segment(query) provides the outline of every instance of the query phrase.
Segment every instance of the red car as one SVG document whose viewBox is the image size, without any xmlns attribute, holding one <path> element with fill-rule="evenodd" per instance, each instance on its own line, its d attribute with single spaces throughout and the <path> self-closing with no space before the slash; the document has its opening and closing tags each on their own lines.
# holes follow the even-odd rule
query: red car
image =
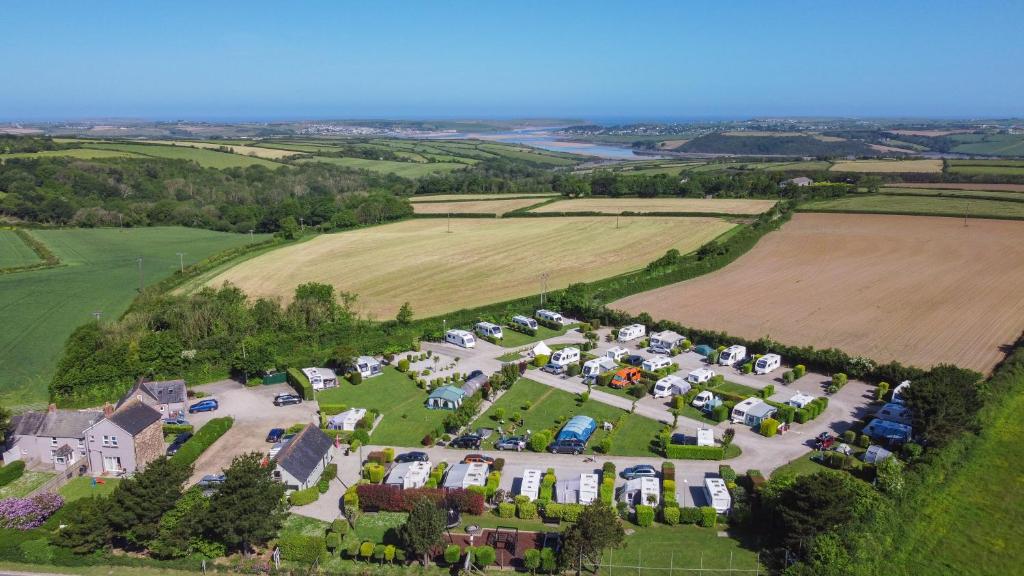
<svg viewBox="0 0 1024 576">
<path fill-rule="evenodd" d="M 832 447 L 836 440 L 836 438 L 831 435 L 827 432 L 823 432 L 816 437 L 815 442 L 816 448 L 819 450 L 828 450 Z"/>
<path fill-rule="evenodd" d="M 463 458 L 462 463 L 483 463 L 489 465 L 487 466 L 493 465 L 494 461 L 492 457 L 480 454 L 470 454 Z"/>
</svg>

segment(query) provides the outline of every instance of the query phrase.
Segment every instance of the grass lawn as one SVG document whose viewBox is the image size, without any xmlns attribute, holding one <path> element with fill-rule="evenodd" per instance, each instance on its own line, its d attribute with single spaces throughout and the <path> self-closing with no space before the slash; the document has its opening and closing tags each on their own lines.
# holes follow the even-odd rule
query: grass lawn
<svg viewBox="0 0 1024 576">
<path fill-rule="evenodd" d="M 530 336 L 513 330 L 507 327 L 503 327 L 503 338 L 500 344 L 506 348 L 519 348 L 543 340 L 563 335 L 568 331 L 578 326 L 578 324 L 564 326 L 561 330 L 553 330 L 544 326 L 539 325 L 535 336 Z"/>
<path fill-rule="evenodd" d="M 522 359 L 527 359 L 524 355 L 518 352 L 510 352 L 497 357 L 497 360 L 504 362 L 513 362 L 518 361 Z"/>
<path fill-rule="evenodd" d="M 39 472 L 26 470 L 19 478 L 0 488 L 0 499 L 9 498 L 19 498 L 24 497 L 47 482 L 57 474 L 50 472 Z"/>
<path fill-rule="evenodd" d="M 40 262 L 40 259 L 33 249 L 27 244 L 12 230 L 0 230 L 0 268 L 23 266 Z"/>
<path fill-rule="evenodd" d="M 795 476 L 813 474 L 820 471 L 831 470 L 828 467 L 813 459 L 820 451 L 812 450 L 805 454 L 774 470 L 771 475 L 772 477 Z"/>
<path fill-rule="evenodd" d="M 866 195 L 864 196 L 850 196 L 828 200 L 809 202 L 801 206 L 802 209 L 832 211 L 859 211 L 931 214 L 957 216 L 961 217 L 966 213 L 969 217 L 973 215 L 982 215 L 996 217 L 1012 216 L 1018 218 L 1024 217 L 1024 203 L 974 198 L 924 197 L 881 195 Z"/>
<path fill-rule="evenodd" d="M 629 414 L 626 418 L 624 424 L 614 434 L 610 456 L 629 456 L 646 455 L 661 456 L 651 449 L 651 443 L 664 426 L 660 422 L 634 414 Z"/>
<path fill-rule="evenodd" d="M 335 404 L 344 404 L 349 407 L 376 409 L 383 413 L 383 419 L 370 439 L 376 444 L 402 446 L 419 446 L 423 437 L 434 432 L 441 424 L 448 412 L 444 410 L 430 410 L 424 406 L 428 394 L 411 380 L 389 365 L 380 376 L 368 379 L 356 386 L 342 380 L 340 386 L 316 394 L 319 402 Z"/>
<path fill-rule="evenodd" d="M 316 519 L 296 514 L 289 514 L 286 518 L 279 532 L 279 536 L 288 535 L 322 536 L 330 526 L 330 523 Z"/>
<path fill-rule="evenodd" d="M 60 495 L 67 501 L 72 501 L 91 496 L 103 496 L 112 493 L 121 480 L 117 478 L 107 478 L 99 479 L 103 483 L 92 484 L 92 478 L 87 476 L 82 476 L 71 480 L 59 489 Z"/>
<path fill-rule="evenodd" d="M 624 548 L 610 551 L 605 554 L 603 562 L 617 566 L 613 568 L 606 568 L 601 572 L 648 576 L 664 576 L 670 567 L 682 574 L 684 569 L 697 569 L 703 567 L 702 576 L 723 576 L 730 573 L 729 567 L 739 570 L 753 570 L 758 567 L 758 553 L 735 538 L 719 537 L 716 530 L 689 525 L 666 526 L 658 524 L 648 528 L 631 527 L 636 531 L 626 537 Z M 638 565 L 644 568 L 637 570 Z"/>
<path fill-rule="evenodd" d="M 759 391 L 751 387 L 744 385 L 728 381 L 726 381 L 712 389 L 727 393 L 735 394 L 748 397 L 757 396 Z"/>
<path fill-rule="evenodd" d="M 16 409 L 45 405 L 48 396 L 47 388 L 67 338 L 76 327 L 93 320 L 93 312 L 101 312 L 103 321 L 117 319 L 137 295 L 139 276 L 137 259 L 142 256 L 144 280 L 149 285 L 173 274 L 180 267 L 177 252 L 183 252 L 185 265 L 193 264 L 212 254 L 248 243 L 250 236 L 178 227 L 154 227 L 150 228 L 36 230 L 31 233 L 50 248 L 63 263 L 59 267 L 0 275 L 0 312 L 4 319 L 4 329 L 0 331 L 0 364 L 6 368 L 0 372 L 0 404 Z"/>
</svg>

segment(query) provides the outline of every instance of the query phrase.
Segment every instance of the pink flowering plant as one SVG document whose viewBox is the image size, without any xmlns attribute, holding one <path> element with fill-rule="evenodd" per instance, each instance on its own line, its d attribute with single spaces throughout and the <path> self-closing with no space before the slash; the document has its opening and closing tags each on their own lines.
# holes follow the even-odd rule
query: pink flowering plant
<svg viewBox="0 0 1024 576">
<path fill-rule="evenodd" d="M 0 527 L 24 530 L 28 530 L 38 527 L 48 518 L 63 506 L 64 502 L 62 497 L 55 493 L 47 492 L 27 498 L 11 498 L 0 500 Z"/>
</svg>

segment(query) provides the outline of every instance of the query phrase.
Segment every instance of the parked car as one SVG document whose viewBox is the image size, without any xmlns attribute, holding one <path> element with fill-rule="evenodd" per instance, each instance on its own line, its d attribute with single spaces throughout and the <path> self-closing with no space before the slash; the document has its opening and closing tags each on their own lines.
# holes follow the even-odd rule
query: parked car
<svg viewBox="0 0 1024 576">
<path fill-rule="evenodd" d="M 216 487 L 224 483 L 227 477 L 223 474 L 217 475 L 207 475 L 203 476 L 201 480 L 196 484 L 203 488 Z"/>
<path fill-rule="evenodd" d="M 827 450 L 831 448 L 836 443 L 836 438 L 827 432 L 823 432 L 815 438 L 815 445 L 817 449 L 822 450 Z"/>
<path fill-rule="evenodd" d="M 655 468 L 650 465 L 643 464 L 625 468 L 620 475 L 627 480 L 644 477 L 651 477 L 656 478 L 658 474 Z"/>
<path fill-rule="evenodd" d="M 299 404 L 302 402 L 302 398 L 297 395 L 288 393 L 284 393 L 282 394 L 278 394 L 274 399 L 273 404 L 276 406 L 284 406 L 288 405 Z"/>
<path fill-rule="evenodd" d="M 512 436 L 514 437 L 509 437 L 498 440 L 495 444 L 495 448 L 499 450 L 511 450 L 522 451 L 526 446 L 526 438 L 519 436 Z"/>
<path fill-rule="evenodd" d="M 648 352 L 659 355 L 671 355 L 671 350 L 662 346 L 657 345 L 653 345 L 648 348 Z"/>
<path fill-rule="evenodd" d="M 280 441 L 282 437 L 285 433 L 285 429 L 281 428 L 272 428 L 269 432 L 266 438 L 266 442 L 271 443 L 275 443 Z"/>
<path fill-rule="evenodd" d="M 673 433 L 670 438 L 670 444 L 675 445 L 684 445 L 687 443 L 685 434 L 681 433 Z"/>
<path fill-rule="evenodd" d="M 470 454 L 463 458 L 462 463 L 483 463 L 489 466 L 494 463 L 494 458 L 486 455 L 480 454 Z"/>
<path fill-rule="evenodd" d="M 481 445 L 482 439 L 480 436 L 473 434 L 467 434 L 455 438 L 451 440 L 448 447 L 456 448 L 479 449 Z"/>
<path fill-rule="evenodd" d="M 549 373 L 553 375 L 561 375 L 567 372 L 567 366 L 551 363 L 550 362 L 540 369 L 543 371 Z"/>
<path fill-rule="evenodd" d="M 176 425 L 183 426 L 189 424 L 187 420 L 182 416 L 178 416 L 176 417 L 163 419 L 163 425 Z"/>
<path fill-rule="evenodd" d="M 421 462 L 429 462 L 429 456 L 427 453 L 419 451 L 411 451 L 413 452 L 402 453 L 395 457 L 394 462 L 398 463 Z"/>
<path fill-rule="evenodd" d="M 702 408 L 714 399 L 714 394 L 709 391 L 702 391 L 696 395 L 692 401 L 691 405 L 696 408 Z"/>
<path fill-rule="evenodd" d="M 194 435 L 190 432 L 184 432 L 177 435 L 173 442 L 169 446 L 166 451 L 166 456 L 172 456 L 178 452 L 182 445 L 190 439 Z"/>
<path fill-rule="evenodd" d="M 213 399 L 205 399 L 193 404 L 189 407 L 188 412 L 191 414 L 202 412 L 214 411 L 219 408 L 219 404 L 217 400 Z"/>
<path fill-rule="evenodd" d="M 637 355 L 631 355 L 625 358 L 625 363 L 631 366 L 637 367 L 643 364 L 644 360 L 643 356 Z"/>
<path fill-rule="evenodd" d="M 553 442 L 549 447 L 549 451 L 554 454 L 570 454 L 577 455 L 582 453 L 586 447 L 585 443 L 576 439 L 567 439 Z"/>
<path fill-rule="evenodd" d="M 634 367 L 628 367 L 618 370 L 614 375 L 608 385 L 614 388 L 628 388 L 640 382 L 641 376 L 640 370 Z"/>
</svg>

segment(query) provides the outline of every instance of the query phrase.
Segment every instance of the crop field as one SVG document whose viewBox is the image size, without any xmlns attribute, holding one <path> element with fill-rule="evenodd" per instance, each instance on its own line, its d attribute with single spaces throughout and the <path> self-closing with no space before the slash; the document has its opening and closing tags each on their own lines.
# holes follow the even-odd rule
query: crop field
<svg viewBox="0 0 1024 576">
<path fill-rule="evenodd" d="M 229 149 L 231 153 L 268 159 L 272 160 L 276 160 L 296 155 L 299 152 L 272 149 L 246 145 L 239 145 L 228 142 L 215 141 L 211 142 L 193 141 L 157 140 L 146 140 L 145 143 L 175 146 L 217 150 L 221 148 L 225 148 Z"/>
<path fill-rule="evenodd" d="M 999 156 L 1024 156 L 1024 136 L 1017 134 L 961 134 L 952 136 L 952 139 L 962 143 L 954 147 L 952 151 L 957 153 Z"/>
<path fill-rule="evenodd" d="M 261 165 L 272 169 L 281 167 L 282 164 L 259 158 L 192 147 L 126 143 L 90 143 L 86 145 L 91 149 L 128 152 L 144 156 L 175 159 L 191 160 L 204 167 L 220 169 L 238 167 L 246 167 L 254 165 Z"/>
<path fill-rule="evenodd" d="M 42 151 L 38 152 L 15 153 L 0 155 L 0 163 L 6 159 L 21 158 L 68 157 L 82 159 L 125 158 L 143 158 L 143 155 L 124 151 L 102 149 L 80 148 L 72 148 L 74 149 Z"/>
<path fill-rule="evenodd" d="M 416 178 L 432 174 L 445 173 L 464 168 L 465 164 L 438 162 L 433 163 L 405 162 L 345 157 L 316 157 L 297 160 L 298 163 L 320 162 L 383 173 L 389 173 L 408 178 Z"/>
<path fill-rule="evenodd" d="M 137 258 L 142 257 L 145 284 L 152 284 L 172 274 L 179 266 L 178 252 L 183 252 L 186 266 L 214 253 L 250 242 L 248 235 L 222 233 L 197 229 L 165 228 L 40 230 L 31 232 L 57 255 L 63 265 L 59 267 L 0 275 L 0 311 L 4 319 L 4 329 L 0 331 L 0 365 L 5 367 L 0 373 L 0 404 L 10 407 L 46 404 L 47 387 L 67 338 L 76 327 L 93 319 L 93 312 L 102 312 L 102 320 L 113 320 L 123 313 L 135 296 L 139 280 Z"/>
<path fill-rule="evenodd" d="M 418 214 L 443 214 L 450 213 L 454 214 L 463 213 L 473 214 L 492 213 L 500 215 L 510 211 L 528 207 L 543 202 L 544 198 L 496 199 L 487 200 L 447 202 L 421 202 L 413 203 L 414 212 Z"/>
<path fill-rule="evenodd" d="M 770 209 L 777 202 L 772 200 L 726 199 L 654 198 L 650 199 L 638 198 L 582 198 L 562 200 L 547 204 L 531 211 L 541 213 L 584 212 L 596 212 L 610 214 L 620 214 L 625 212 L 640 213 L 679 212 L 692 212 L 747 215 L 760 214 Z"/>
<path fill-rule="evenodd" d="M 335 234 L 321 236 L 297 246 L 286 247 L 252 258 L 218 275 L 207 283 L 218 286 L 227 280 L 243 289 L 252 297 L 278 297 L 287 302 L 298 284 L 313 281 L 329 283 L 341 290 L 358 294 L 357 309 L 376 318 L 392 318 L 404 301 L 409 301 L 417 317 L 427 317 L 454 310 L 498 302 L 540 292 L 540 273 L 549 273 L 548 289 L 562 288 L 573 282 L 597 280 L 641 268 L 673 247 L 686 254 L 731 229 L 734 225 L 718 218 L 630 217 L 617 226 L 615 217 L 576 217 L 570 218 L 454 219 L 449 233 L 444 219 L 419 219 Z"/>
<path fill-rule="evenodd" d="M 23 266 L 38 263 L 40 259 L 33 249 L 27 244 L 12 230 L 4 230 L 0 229 L 0 269 L 12 267 Z"/>
<path fill-rule="evenodd" d="M 951 173 L 973 175 L 1024 175 L 1024 163 L 1012 163 L 1008 161 L 1002 161 L 997 164 L 989 163 L 980 163 L 983 161 L 969 162 L 951 164 L 948 170 Z"/>
<path fill-rule="evenodd" d="M 831 167 L 831 171 L 840 172 L 898 173 L 911 173 L 915 172 L 926 173 L 937 173 L 942 171 L 943 165 L 943 160 L 923 159 L 915 160 L 864 160 L 842 161 L 837 162 Z"/>
<path fill-rule="evenodd" d="M 886 186 L 894 188 L 920 188 L 950 190 L 982 190 L 1007 191 L 1024 192 L 1024 184 L 979 183 L 891 183 Z"/>
<path fill-rule="evenodd" d="M 924 196 L 953 197 L 1005 199 L 1011 201 L 1020 201 L 1024 202 L 1024 193 L 1011 191 L 965 189 L 905 187 L 885 187 L 880 189 L 880 193 L 885 194 L 890 194 Z"/>
<path fill-rule="evenodd" d="M 836 348 L 884 362 L 892 360 L 923 367 L 948 362 L 988 373 L 1024 329 L 1024 247 L 1024 222 L 973 219 L 966 228 L 960 219 L 916 216 L 821 214 L 796 214 L 782 229 L 763 238 L 755 248 L 724 269 L 699 278 L 623 298 L 610 305 L 614 308 L 678 321 L 684 325 L 724 331 L 751 339 L 766 336 L 789 344 Z"/>
<path fill-rule="evenodd" d="M 859 211 L 962 216 L 966 215 L 1014 218 L 1024 218 L 1024 202 L 1001 201 L 976 198 L 957 198 L 933 196 L 921 196 L 863 195 L 808 202 L 800 206 L 800 210 L 815 211 Z"/>
<path fill-rule="evenodd" d="M 420 195 L 414 196 L 409 199 L 411 203 L 424 202 L 439 202 L 462 201 L 489 200 L 505 200 L 527 198 L 532 198 L 543 199 L 558 196 L 558 193 L 520 193 L 498 194 L 448 194 Z"/>
</svg>

